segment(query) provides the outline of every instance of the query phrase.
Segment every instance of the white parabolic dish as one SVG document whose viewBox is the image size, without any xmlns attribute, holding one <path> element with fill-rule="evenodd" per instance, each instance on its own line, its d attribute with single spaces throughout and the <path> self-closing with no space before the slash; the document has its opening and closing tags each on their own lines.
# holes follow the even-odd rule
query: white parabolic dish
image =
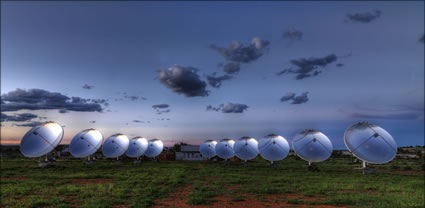
<svg viewBox="0 0 425 208">
<path fill-rule="evenodd" d="M 289 145 L 285 138 L 281 136 L 274 134 L 269 134 L 269 135 L 262 137 L 259 141 L 258 148 L 261 156 L 265 159 L 271 161 L 278 161 L 284 159 L 289 153 Z"/>
<path fill-rule="evenodd" d="M 235 153 L 237 157 L 243 160 L 250 160 L 256 158 L 259 153 L 258 147 L 258 143 L 254 138 L 250 137 L 242 137 L 236 141 L 233 148 Z"/>
<path fill-rule="evenodd" d="M 159 155 L 163 150 L 163 142 L 161 140 L 157 139 L 152 139 L 148 141 L 148 147 L 145 153 L 144 152 L 145 156 L 150 157 L 155 157 Z"/>
<path fill-rule="evenodd" d="M 57 123 L 53 122 L 46 122 L 32 128 L 26 133 L 21 141 L 20 146 L 20 150 L 22 154 L 26 157 L 39 157 L 44 155 L 48 153 L 54 149 L 61 141 L 63 137 L 64 133 L 62 126 Z"/>
<path fill-rule="evenodd" d="M 333 148 L 332 144 L 328 137 L 321 132 L 314 130 L 304 130 L 296 135 L 293 140 L 292 143 L 295 152 L 298 156 L 304 160 L 311 162 L 320 162 L 326 160 L 331 156 Z"/>
<path fill-rule="evenodd" d="M 146 151 L 148 147 L 148 142 L 145 138 L 141 137 L 135 137 L 130 140 L 129 146 L 127 151 L 126 152 L 126 156 L 134 158 L 142 156 Z"/>
<path fill-rule="evenodd" d="M 374 164 L 381 164 L 386 163 L 392 160 L 395 156 L 397 152 L 397 145 L 395 141 L 391 135 L 387 131 L 380 127 L 376 125 L 369 123 L 365 122 L 361 122 L 352 126 L 346 130 L 344 136 L 344 140 L 345 144 L 349 151 L 353 153 L 353 155 L 366 162 Z"/>
<path fill-rule="evenodd" d="M 98 150 L 102 144 L 103 140 L 103 136 L 98 130 L 92 129 L 86 129 L 75 135 L 70 144 L 70 152 L 73 156 L 78 158 L 90 156 Z"/>
<path fill-rule="evenodd" d="M 104 155 L 109 158 L 113 158 L 118 157 L 122 155 L 127 151 L 129 144 L 129 140 L 127 136 L 123 134 L 114 134 L 106 139 L 102 146 L 102 150 Z"/>
<path fill-rule="evenodd" d="M 208 140 L 206 141 L 200 145 L 200 152 L 203 157 L 211 158 L 212 157 L 216 156 L 216 152 L 215 149 L 217 142 L 213 140 Z"/>
<path fill-rule="evenodd" d="M 234 152 L 233 148 L 235 143 L 234 140 L 228 139 L 224 139 L 217 143 L 217 144 L 215 149 L 218 156 L 223 159 L 228 159 L 234 157 Z"/>
</svg>

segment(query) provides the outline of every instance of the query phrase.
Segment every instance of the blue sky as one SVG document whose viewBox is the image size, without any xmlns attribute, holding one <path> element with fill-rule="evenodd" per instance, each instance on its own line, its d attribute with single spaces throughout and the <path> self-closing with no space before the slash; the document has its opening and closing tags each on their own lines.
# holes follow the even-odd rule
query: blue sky
<svg viewBox="0 0 425 208">
<path fill-rule="evenodd" d="M 18 141 L 30 127 L 17 126 L 47 120 L 57 121 L 65 126 L 65 144 L 80 130 L 92 127 L 99 129 L 106 138 L 115 133 L 162 139 L 167 145 L 181 141 L 196 144 L 208 139 L 237 138 L 244 136 L 260 137 L 270 133 L 280 134 L 290 142 L 297 132 L 307 128 L 319 129 L 330 138 L 337 149 L 344 148 L 343 135 L 346 128 L 359 121 L 368 121 L 381 126 L 393 135 L 399 145 L 424 145 L 424 43 L 418 40 L 424 35 L 424 2 L 186 2 L 1 2 L 1 88 L 2 100 L 11 105 L 18 93 L 7 95 L 19 88 L 27 92 L 38 89 L 67 96 L 88 99 L 108 99 L 109 106 L 101 105 L 102 112 L 91 110 L 69 110 L 60 113 L 58 107 L 50 108 L 8 110 L 2 105 L 2 113 L 10 117 L 25 113 L 36 114 L 37 118 L 21 121 L 2 119 L 2 141 Z M 248 47 L 255 36 L 267 42 L 266 46 L 257 50 L 261 55 L 247 63 L 241 61 L 239 73 L 226 75 L 234 77 L 223 81 L 218 89 L 208 84 L 207 75 L 225 76 L 222 65 L 230 62 L 228 58 L 210 47 L 227 48 L 236 40 Z M 186 96 L 165 83 L 159 76 L 159 70 L 167 70 L 176 64 L 181 68 L 194 67 L 199 81 L 204 82 L 208 96 Z M 295 79 L 296 73 L 275 74 L 285 69 L 297 70 L 293 60 L 321 60 L 332 53 L 337 59 L 314 69 L 322 71 L 318 75 L 299 80 Z M 229 102 L 249 106 L 241 112 L 207 111 L 207 105 L 218 107 Z M 308 100 L 300 104 L 291 104 L 292 100 L 281 102 L 281 98 L 291 92 L 298 96 L 307 91 Z M 282 33 L 292 29 L 303 33 L 301 40 L 283 38 Z M 152 106 L 158 104 L 168 104 L 170 112 L 158 113 Z M 357 14 L 369 20 L 348 17 Z M 89 89 L 82 88 L 86 84 L 93 87 Z M 376 17 L 374 11 L 380 11 Z"/>
</svg>

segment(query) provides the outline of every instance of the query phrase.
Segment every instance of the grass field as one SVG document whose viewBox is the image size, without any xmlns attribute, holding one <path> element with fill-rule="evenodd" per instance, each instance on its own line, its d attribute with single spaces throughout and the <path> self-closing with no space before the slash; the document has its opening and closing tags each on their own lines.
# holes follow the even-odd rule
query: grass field
<svg viewBox="0 0 425 208">
<path fill-rule="evenodd" d="M 245 168 L 239 161 L 226 164 L 222 162 L 192 162 L 164 161 L 158 162 L 144 161 L 140 164 L 135 164 L 131 161 L 115 162 L 111 160 L 99 160 L 91 166 L 85 166 L 81 160 L 73 159 L 58 160 L 55 165 L 45 168 L 38 168 L 38 160 L 22 159 L 2 159 L 1 164 L 1 207 L 188 207 L 192 206 L 199 207 L 207 206 L 218 207 L 381 207 L 424 207 L 424 159 L 408 160 L 397 159 L 388 164 L 375 166 L 378 174 L 363 175 L 361 170 L 355 170 L 361 163 L 351 163 L 351 158 L 333 158 L 318 164 L 319 172 L 307 171 L 306 162 L 291 156 L 279 162 L 279 168 L 271 168 L 265 160 L 258 158 Z"/>
</svg>

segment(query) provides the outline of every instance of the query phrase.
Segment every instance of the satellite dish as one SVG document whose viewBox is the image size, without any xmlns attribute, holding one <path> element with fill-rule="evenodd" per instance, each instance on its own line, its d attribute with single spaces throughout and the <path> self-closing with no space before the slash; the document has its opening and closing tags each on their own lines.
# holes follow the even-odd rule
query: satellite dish
<svg viewBox="0 0 425 208">
<path fill-rule="evenodd" d="M 219 157 L 226 160 L 230 158 L 234 157 L 235 154 L 233 148 L 235 143 L 234 140 L 228 139 L 224 139 L 217 143 L 215 150 L 216 152 Z"/>
<path fill-rule="evenodd" d="M 127 136 L 123 134 L 115 134 L 105 139 L 107 140 L 103 143 L 102 150 L 104 155 L 108 158 L 113 158 L 118 157 L 122 155 L 127 151 L 129 144 L 129 140 Z"/>
<path fill-rule="evenodd" d="M 53 150 L 61 141 L 63 137 L 64 133 L 62 126 L 57 123 L 53 122 L 46 122 L 30 129 L 24 136 L 21 141 L 20 146 L 20 150 L 22 154 L 26 157 L 31 157 L 31 158 L 43 156 Z"/>
<path fill-rule="evenodd" d="M 135 158 L 142 156 L 146 151 L 148 147 L 148 142 L 145 138 L 141 137 L 135 137 L 130 140 L 130 143 L 127 151 L 126 154 L 128 157 Z"/>
<path fill-rule="evenodd" d="M 332 153 L 333 147 L 331 142 L 328 137 L 319 131 L 313 130 L 304 130 L 296 135 L 292 141 L 292 145 L 296 154 L 301 158 L 309 162 L 310 165 L 313 162 L 320 162 L 328 159 Z"/>
<path fill-rule="evenodd" d="M 209 158 L 216 156 L 216 150 L 215 150 L 217 142 L 213 140 L 207 140 L 207 141 L 201 144 L 200 147 L 200 152 L 202 155 L 203 156 Z"/>
<path fill-rule="evenodd" d="M 145 156 L 150 157 L 157 157 L 163 150 L 163 142 L 161 140 L 157 139 L 150 139 L 148 143 L 148 147 L 145 153 L 144 152 Z"/>
<path fill-rule="evenodd" d="M 289 145 L 285 138 L 281 136 L 274 134 L 269 134 L 269 135 L 262 137 L 259 141 L 258 147 L 260 154 L 263 158 L 272 162 L 281 160 L 285 158 L 289 153 Z"/>
<path fill-rule="evenodd" d="M 98 130 L 94 129 L 87 129 L 82 131 L 76 135 L 74 137 L 71 141 L 69 148 L 70 148 L 70 152 L 73 156 L 78 158 L 87 157 L 91 155 L 97 151 L 100 147 L 102 144 L 103 140 L 103 136 Z"/>
<path fill-rule="evenodd" d="M 245 161 L 253 159 L 259 154 L 258 146 L 258 142 L 253 138 L 249 137 L 242 137 L 236 141 L 233 148 L 236 155 L 236 156 Z"/>
<path fill-rule="evenodd" d="M 377 164 L 381 164 L 386 163 L 392 160 L 395 156 L 397 152 L 397 145 L 395 141 L 391 135 L 387 131 L 380 127 L 376 125 L 366 122 L 359 122 L 346 130 L 344 136 L 344 142 L 348 150 L 355 156 L 361 160 L 368 163 Z M 363 165 L 365 168 L 365 163 Z"/>
</svg>

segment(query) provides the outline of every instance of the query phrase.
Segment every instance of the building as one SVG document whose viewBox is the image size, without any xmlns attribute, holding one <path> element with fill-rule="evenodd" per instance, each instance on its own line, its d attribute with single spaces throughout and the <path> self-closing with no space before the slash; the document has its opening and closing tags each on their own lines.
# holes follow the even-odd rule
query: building
<svg viewBox="0 0 425 208">
<path fill-rule="evenodd" d="M 180 152 L 176 152 L 176 160 L 189 160 L 193 161 L 200 160 L 205 160 L 208 158 L 202 157 L 202 156 L 199 150 L 200 146 L 198 145 L 181 145 L 180 148 Z"/>
</svg>

